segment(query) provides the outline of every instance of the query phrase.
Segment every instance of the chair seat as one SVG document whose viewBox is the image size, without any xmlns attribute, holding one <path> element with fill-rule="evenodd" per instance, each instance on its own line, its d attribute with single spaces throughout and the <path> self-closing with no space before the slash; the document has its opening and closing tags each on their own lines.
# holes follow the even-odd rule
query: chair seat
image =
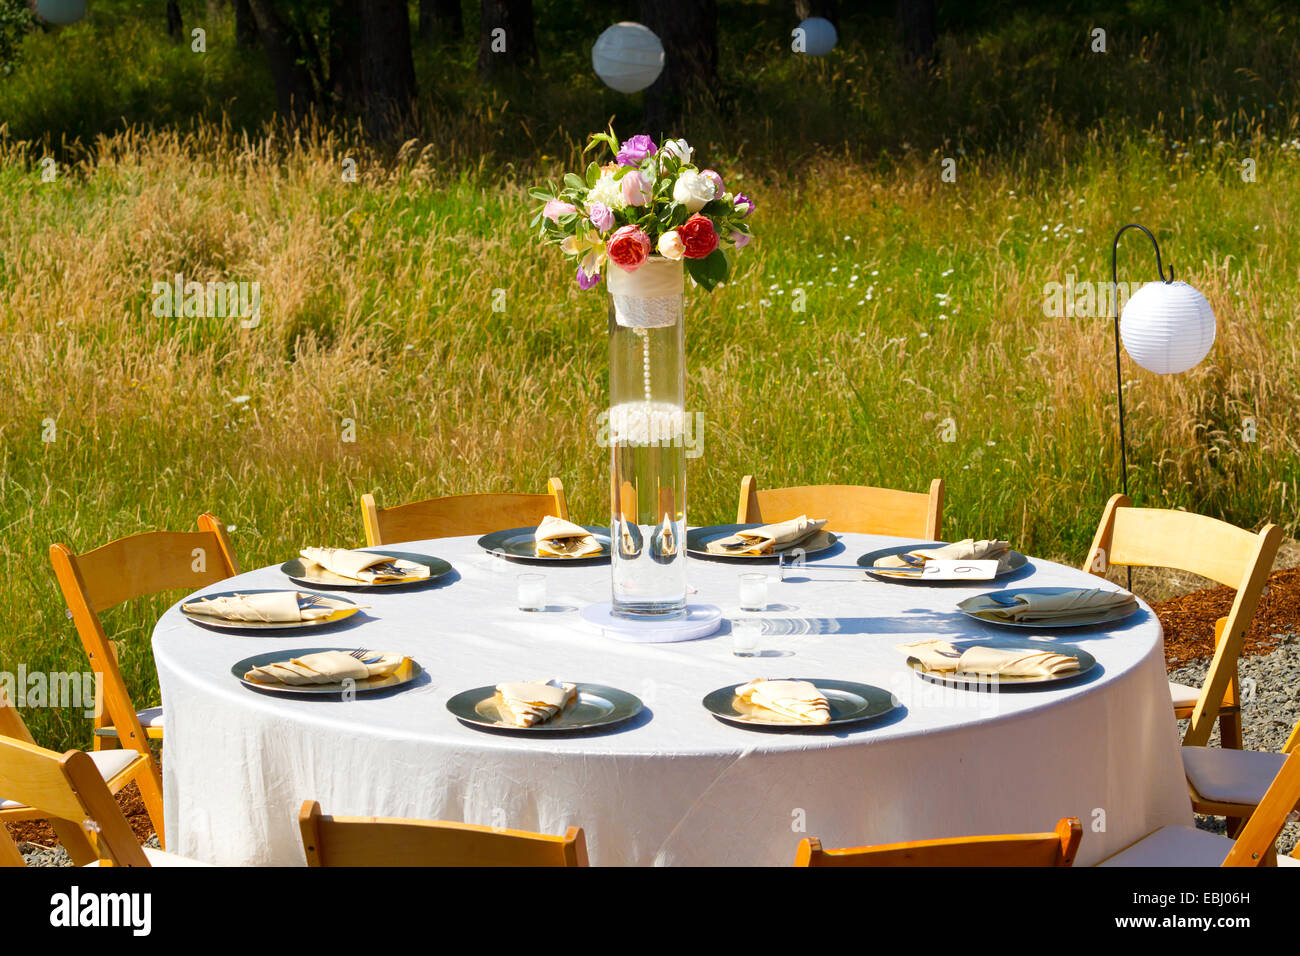
<svg viewBox="0 0 1300 956">
<path fill-rule="evenodd" d="M 1289 855 L 1281 855 L 1279 854 L 1277 858 L 1277 865 L 1280 867 L 1300 867 L 1300 859 Z"/>
<path fill-rule="evenodd" d="M 142 727 L 150 737 L 157 737 L 161 735 L 164 725 L 163 709 L 159 707 L 152 707 L 135 712 Z M 118 732 L 114 726 L 109 725 L 95 730 L 96 735 L 118 737 Z M 148 733 L 153 730 L 156 733 Z"/>
<path fill-rule="evenodd" d="M 1238 750 L 1193 746 L 1182 747 L 1183 764 L 1187 778 L 1196 794 L 1208 802 L 1252 807 L 1258 804 L 1286 760 L 1286 755 L 1271 752 Z"/>
<path fill-rule="evenodd" d="M 1186 707 L 1194 707 L 1200 698 L 1201 689 L 1172 681 L 1169 681 L 1169 687 L 1172 703 L 1175 708 Z"/>
<path fill-rule="evenodd" d="M 1220 867 L 1235 843 L 1230 839 L 1189 826 L 1172 825 L 1163 827 L 1124 850 L 1099 863 L 1100 867 Z"/>
<path fill-rule="evenodd" d="M 151 867 L 157 868 L 164 867 L 208 867 L 212 865 L 189 858 L 146 847 L 142 847 L 145 856 Z M 101 863 L 98 860 L 86 865 L 90 867 L 98 867 Z"/>
<path fill-rule="evenodd" d="M 113 750 L 95 751 L 87 752 L 103 779 L 107 782 L 124 770 L 141 755 L 133 750 Z M 0 811 L 20 809 L 25 805 L 15 801 L 0 799 Z"/>
</svg>

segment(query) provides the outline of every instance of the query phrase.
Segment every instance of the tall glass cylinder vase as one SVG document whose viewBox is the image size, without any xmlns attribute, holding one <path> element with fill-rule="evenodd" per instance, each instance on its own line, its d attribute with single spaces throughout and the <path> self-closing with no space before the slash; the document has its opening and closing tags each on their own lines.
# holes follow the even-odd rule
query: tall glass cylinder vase
<svg viewBox="0 0 1300 956">
<path fill-rule="evenodd" d="M 608 271 L 610 348 L 610 403 L 608 429 L 611 452 L 611 496 L 612 606 L 615 616 L 645 620 L 676 620 L 686 616 L 685 355 L 683 295 L 684 271 L 681 263 L 655 256 L 631 274 L 612 264 Z"/>
</svg>

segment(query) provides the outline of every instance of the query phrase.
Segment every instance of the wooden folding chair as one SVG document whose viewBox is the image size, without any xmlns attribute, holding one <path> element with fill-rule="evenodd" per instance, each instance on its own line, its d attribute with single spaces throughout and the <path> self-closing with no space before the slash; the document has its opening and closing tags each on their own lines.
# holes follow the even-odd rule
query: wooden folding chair
<svg viewBox="0 0 1300 956">
<path fill-rule="evenodd" d="M 1295 753 L 1300 742 L 1300 722 L 1297 722 L 1280 753 L 1229 749 L 1200 746 L 1186 746 L 1182 748 L 1183 763 L 1193 807 L 1197 813 L 1227 817 L 1230 837 L 1236 835 L 1239 822 L 1249 819 L 1266 795 L 1268 789 L 1290 754 Z M 1300 855 L 1299 843 L 1293 855 Z M 1292 810 L 1300 810 L 1299 804 Z"/>
<path fill-rule="evenodd" d="M 1237 590 L 1229 615 L 1217 623 L 1215 650 L 1205 682 L 1199 689 L 1170 681 L 1171 698 L 1176 718 L 1191 720 L 1183 742 L 1190 746 L 1205 746 L 1217 719 L 1223 748 L 1242 749 L 1242 732 L 1237 681 L 1237 663 L 1244 640 L 1282 537 L 1281 529 L 1271 523 L 1255 534 L 1220 520 L 1189 512 L 1131 507 L 1128 497 L 1115 494 L 1107 504 L 1083 570 L 1103 577 L 1109 566 L 1164 567 L 1195 573 Z"/>
<path fill-rule="evenodd" d="M 485 533 L 519 527 L 536 526 L 549 514 L 568 520 L 568 510 L 563 485 L 559 478 L 550 477 L 546 494 L 495 493 L 446 496 L 379 509 L 372 494 L 362 495 L 361 502 L 367 545 L 371 547 L 399 542 Z"/>
<path fill-rule="evenodd" d="M 1213 866 L 1236 867 L 1272 866 L 1277 864 L 1275 842 L 1287 821 L 1288 816 L 1300 801 L 1300 751 L 1288 755 L 1257 806 L 1235 840 L 1189 826 L 1164 826 L 1102 862 L 1101 866 Z"/>
<path fill-rule="evenodd" d="M 794 867 L 1026 867 L 1035 866 L 1068 867 L 1072 865 L 1082 836 L 1080 821 L 1076 818 L 1061 818 L 1053 832 L 940 839 L 840 849 L 823 849 L 819 839 L 804 838 L 798 845 Z"/>
<path fill-rule="evenodd" d="M 240 573 L 222 523 L 210 513 L 199 516 L 197 532 L 150 532 L 126 537 L 79 555 L 61 543 L 50 546 L 50 557 L 61 589 L 89 661 L 102 686 L 103 699 L 96 695 L 93 749 L 97 751 L 119 745 L 147 757 L 149 772 L 136 776 L 143 799 L 160 841 L 164 841 L 164 828 L 161 775 L 149 747 L 149 739 L 163 739 L 162 708 L 137 709 L 132 702 L 119 668 L 116 651 L 101 624 L 100 613 L 127 601 L 173 589 L 192 591 Z"/>
<path fill-rule="evenodd" d="M 116 794 L 129 783 L 147 773 L 150 763 L 147 757 L 133 750 L 116 749 L 96 751 L 88 754 L 112 794 Z M 35 745 L 35 741 L 18 711 L 9 699 L 4 689 L 0 686 L 0 736 Z M 42 813 L 35 808 L 7 798 L 0 792 L 0 824 L 43 819 Z"/>
<path fill-rule="evenodd" d="M 580 827 L 570 827 L 562 837 L 453 822 L 365 817 L 339 817 L 322 815 L 319 803 L 308 799 L 301 807 L 299 821 L 308 866 L 410 867 L 417 866 L 532 867 L 569 867 L 589 865 L 584 833 Z"/>
<path fill-rule="evenodd" d="M 933 479 L 928 494 L 865 486 L 845 485 L 819 485 L 760 490 L 754 477 L 748 474 L 741 481 L 736 523 L 775 523 L 803 515 L 828 519 L 827 530 L 844 533 L 861 533 L 923 539 L 929 541 L 940 540 L 944 492 L 943 479 Z"/>
<path fill-rule="evenodd" d="M 0 736 L 0 791 L 37 810 L 40 816 L 50 820 L 62 845 L 76 865 L 83 866 L 99 863 L 118 866 L 199 865 L 194 861 L 141 847 L 90 755 L 82 751 L 70 750 L 61 755 L 22 740 Z M 12 840 L 0 826 L 0 865 L 24 866 Z"/>
</svg>

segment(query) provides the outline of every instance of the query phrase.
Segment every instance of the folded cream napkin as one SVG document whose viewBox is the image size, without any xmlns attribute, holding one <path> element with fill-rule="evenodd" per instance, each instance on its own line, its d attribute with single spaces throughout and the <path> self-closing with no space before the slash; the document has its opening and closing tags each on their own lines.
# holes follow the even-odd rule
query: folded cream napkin
<svg viewBox="0 0 1300 956">
<path fill-rule="evenodd" d="M 918 548 L 899 554 L 883 556 L 876 561 L 877 567 L 914 567 L 929 560 L 999 560 L 998 571 L 1003 572 L 1009 568 L 1010 554 L 1009 542 L 997 540 L 977 540 L 968 538 L 961 541 L 935 548 Z M 916 559 L 909 562 L 908 558 Z"/>
<path fill-rule="evenodd" d="M 579 558 L 601 553 L 602 547 L 590 533 L 580 526 L 555 516 L 547 515 L 535 531 L 536 552 L 539 556 Z"/>
<path fill-rule="evenodd" d="M 804 681 L 755 679 L 735 689 L 736 698 L 760 710 L 763 717 L 774 716 L 790 722 L 821 724 L 829 722 L 830 716 L 828 701 L 812 683 Z"/>
<path fill-rule="evenodd" d="M 547 681 L 509 682 L 496 685 L 494 699 L 503 722 L 511 723 L 517 726 L 528 727 L 550 720 L 558 714 L 576 698 L 576 685 L 552 679 Z"/>
<path fill-rule="evenodd" d="M 741 531 L 727 537 L 711 541 L 707 545 L 707 550 L 714 554 L 733 554 L 756 555 L 772 554 L 794 547 L 810 538 L 827 525 L 827 519 L 810 519 L 804 515 L 786 521 Z"/>
<path fill-rule="evenodd" d="M 335 608 L 312 605 L 317 596 L 291 591 L 275 591 L 252 594 L 240 594 L 202 599 L 182 605 L 190 613 L 220 618 L 229 621 L 276 623 L 317 620 L 328 617 L 335 612 Z"/>
<path fill-rule="evenodd" d="M 1107 589 L 1072 589 L 1058 594 L 1023 592 L 1011 594 L 1016 601 L 1015 605 L 1003 606 L 995 605 L 981 611 L 983 616 L 1024 623 L 1034 622 L 1069 623 L 1093 618 L 1100 611 L 1136 606 L 1136 598 L 1130 592 Z"/>
<path fill-rule="evenodd" d="M 940 638 L 896 645 L 896 649 L 919 661 L 927 671 L 940 673 L 993 674 L 1011 677 L 1051 676 L 1076 670 L 1080 666 L 1077 658 L 1045 650 L 1018 648 L 999 648 L 976 645 L 959 652 L 952 644 Z"/>
<path fill-rule="evenodd" d="M 253 668 L 244 675 L 246 680 L 268 684 L 303 685 L 315 685 L 339 683 L 346 679 L 358 680 L 386 676 L 396 671 L 404 659 L 402 655 L 380 654 L 378 660 L 366 663 L 343 651 L 329 650 Z"/>
<path fill-rule="evenodd" d="M 306 562 L 322 567 L 335 574 L 365 583 L 423 579 L 429 577 L 430 571 L 427 566 L 413 562 L 384 555 L 345 549 L 308 547 L 298 552 Z"/>
</svg>

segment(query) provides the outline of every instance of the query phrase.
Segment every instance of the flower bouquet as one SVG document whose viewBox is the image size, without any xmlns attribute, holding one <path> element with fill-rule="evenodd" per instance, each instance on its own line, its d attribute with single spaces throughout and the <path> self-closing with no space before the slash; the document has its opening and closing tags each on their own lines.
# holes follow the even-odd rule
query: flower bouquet
<svg viewBox="0 0 1300 956">
<path fill-rule="evenodd" d="M 660 147 L 647 135 L 641 134 L 619 143 L 611 131 L 592 135 L 583 153 L 606 145 L 615 158 L 604 166 L 592 161 L 583 175 L 565 174 L 562 188 L 534 188 L 529 195 L 542 203 L 531 223 L 544 242 L 559 244 L 563 252 L 577 260 L 576 282 L 585 290 L 598 284 L 609 263 L 629 274 L 638 271 L 656 251 L 663 259 L 680 262 L 697 284 L 708 292 L 728 277 L 729 265 L 722 247 L 743 248 L 752 238 L 746 221 L 756 206 L 745 194 L 728 192 L 721 176 L 712 169 L 699 169 L 693 162 L 694 149 L 683 139 L 668 140 Z"/>
</svg>

